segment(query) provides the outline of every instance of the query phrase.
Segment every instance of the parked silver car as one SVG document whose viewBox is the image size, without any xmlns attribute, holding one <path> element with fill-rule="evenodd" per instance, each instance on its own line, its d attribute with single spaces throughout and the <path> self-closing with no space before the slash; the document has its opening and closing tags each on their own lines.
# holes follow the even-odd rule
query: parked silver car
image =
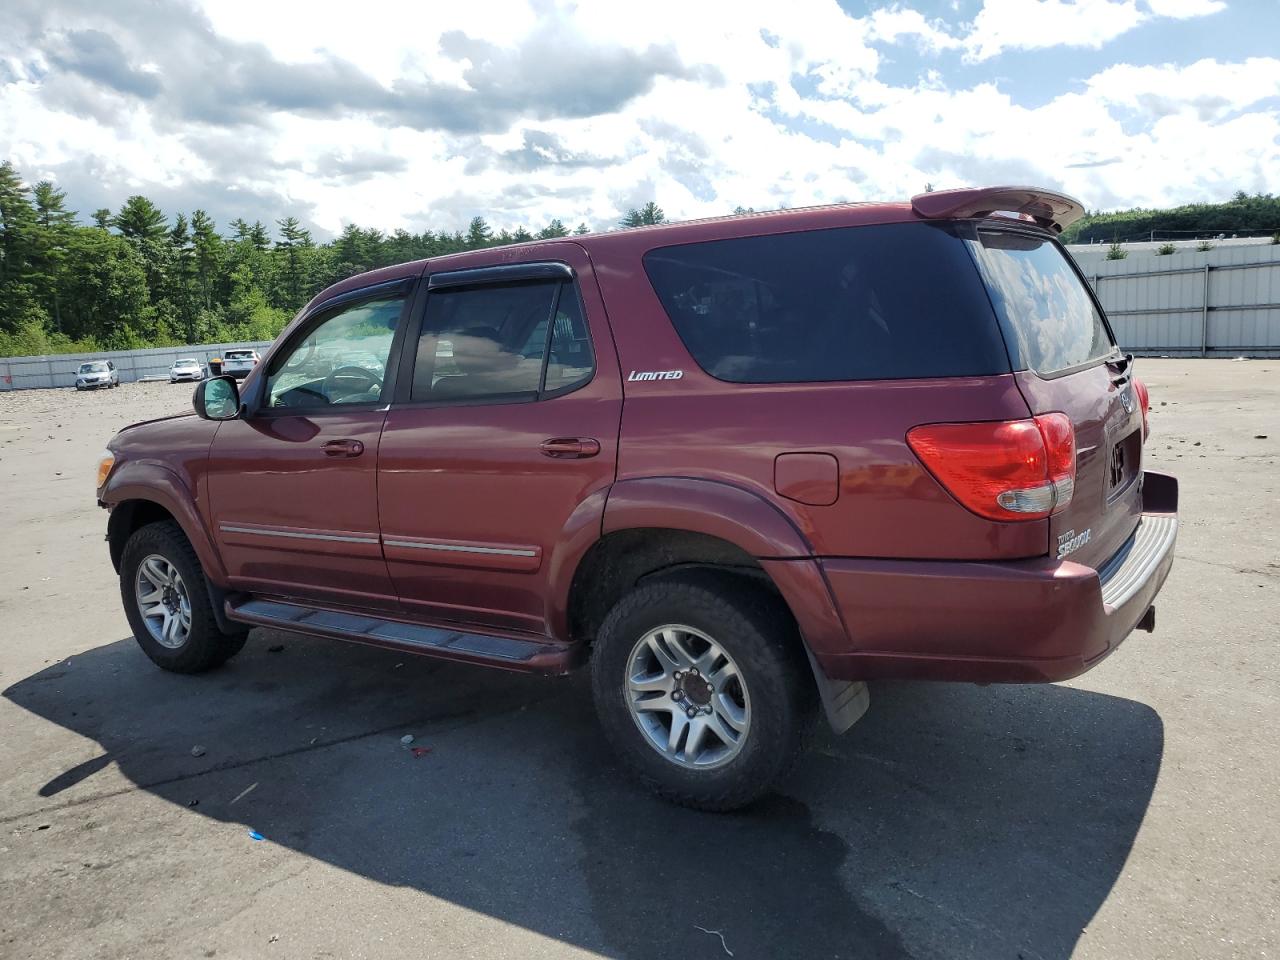
<svg viewBox="0 0 1280 960">
<path fill-rule="evenodd" d="M 193 358 L 182 358 L 175 361 L 171 367 L 169 377 L 171 383 L 176 383 L 180 381 L 202 381 L 206 375 L 205 367 L 197 360 Z"/>
<path fill-rule="evenodd" d="M 112 388 L 119 386 L 119 374 L 111 360 L 89 361 L 80 365 L 76 374 L 75 386 L 78 391 L 103 387 Z"/>
</svg>

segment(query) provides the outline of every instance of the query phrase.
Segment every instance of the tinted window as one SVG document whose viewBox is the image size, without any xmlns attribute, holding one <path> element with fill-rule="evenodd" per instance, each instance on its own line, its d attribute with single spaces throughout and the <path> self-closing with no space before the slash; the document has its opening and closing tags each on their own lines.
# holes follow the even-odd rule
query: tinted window
<svg viewBox="0 0 1280 960">
<path fill-rule="evenodd" d="M 1052 373 L 1098 360 L 1114 351 L 1113 341 L 1084 284 L 1057 245 L 1048 239 L 1012 232 L 980 231 L 974 248 L 994 304 L 1020 364 L 1040 373 Z"/>
<path fill-rule="evenodd" d="M 1009 372 L 1008 358 L 981 281 L 961 240 L 935 225 L 909 223 L 816 231 L 700 243 L 652 250 L 644 258 L 645 268 L 657 294 L 690 353 L 703 369 L 719 379 L 740 382 L 806 382 L 982 375 Z"/>
<path fill-rule="evenodd" d="M 544 390 L 548 392 L 566 390 L 589 380 L 594 371 L 594 359 L 589 334 L 579 300 L 573 286 L 565 283 L 558 301 L 549 347 Z"/>
<path fill-rule="evenodd" d="M 270 407 L 320 407 L 337 404 L 381 403 L 393 337 L 403 306 L 403 297 L 358 302 L 332 313 L 272 361 L 267 383 L 267 402 Z"/>
<path fill-rule="evenodd" d="M 585 382 L 593 369 L 591 347 L 573 284 L 539 281 L 438 290 L 430 293 L 416 360 L 411 398 L 416 401 L 497 398 L 525 399 Z"/>
</svg>

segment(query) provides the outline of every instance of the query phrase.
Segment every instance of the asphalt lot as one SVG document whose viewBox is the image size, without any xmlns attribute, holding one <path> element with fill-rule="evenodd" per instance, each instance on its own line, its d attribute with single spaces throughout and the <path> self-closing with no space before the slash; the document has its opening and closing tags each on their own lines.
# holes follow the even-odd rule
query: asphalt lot
<svg viewBox="0 0 1280 960">
<path fill-rule="evenodd" d="M 1082 679 L 1052 686 L 875 685 L 869 715 L 842 739 L 822 734 L 783 792 L 743 815 L 715 816 L 680 810 L 650 798 L 622 776 L 597 733 L 583 679 L 526 678 L 261 630 L 227 667 L 199 678 L 168 675 L 150 665 L 129 635 L 92 490 L 96 454 L 119 425 L 187 407 L 190 385 L 130 384 L 111 392 L 38 391 L 0 395 L 0 622 L 0 957 L 517 957 L 952 958 L 1252 958 L 1280 956 L 1280 590 L 1280 361 L 1138 361 L 1155 403 L 1149 467 L 1176 472 L 1182 483 L 1178 561 L 1158 605 L 1157 633 L 1138 635 Z M 407 732 L 431 752 L 417 758 L 399 743 Z"/>
</svg>

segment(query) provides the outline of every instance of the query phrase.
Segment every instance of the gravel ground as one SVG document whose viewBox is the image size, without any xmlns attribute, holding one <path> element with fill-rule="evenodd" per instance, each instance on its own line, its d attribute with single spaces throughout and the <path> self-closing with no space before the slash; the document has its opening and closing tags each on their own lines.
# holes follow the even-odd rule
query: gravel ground
<svg viewBox="0 0 1280 960">
<path fill-rule="evenodd" d="M 622 777 L 595 730 L 585 683 L 501 674 L 361 647 L 255 631 L 244 654 L 204 677 L 169 676 L 150 666 L 129 636 L 91 487 L 97 452 L 124 423 L 189 409 L 190 385 L 130 384 L 111 392 L 38 391 L 0 394 L 0 520 L 7 537 L 0 568 L 0 957 L 717 957 L 1107 958 L 1255 958 L 1280 956 L 1280 659 L 1277 654 L 1280 506 L 1280 361 L 1138 361 L 1155 401 L 1149 466 L 1178 473 L 1183 488 L 1177 564 L 1160 600 L 1157 633 L 1140 636 L 1075 682 L 1039 687 L 876 684 L 869 715 L 843 738 L 821 737 L 780 793 L 746 814 L 714 817 L 676 809 L 650 798 Z M 399 742 L 406 733 L 431 752 L 417 758 Z"/>
</svg>

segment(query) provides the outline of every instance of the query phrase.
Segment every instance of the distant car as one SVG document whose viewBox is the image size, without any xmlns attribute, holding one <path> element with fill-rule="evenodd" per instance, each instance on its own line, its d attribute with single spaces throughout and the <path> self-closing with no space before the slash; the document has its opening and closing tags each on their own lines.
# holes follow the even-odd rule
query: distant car
<svg viewBox="0 0 1280 960">
<path fill-rule="evenodd" d="M 183 358 L 175 361 L 170 370 L 169 374 L 170 382 L 175 383 L 182 381 L 202 381 L 206 375 L 205 369 L 199 361 L 193 358 Z"/>
<path fill-rule="evenodd" d="M 119 386 L 119 374 L 111 360 L 85 362 L 79 366 L 76 376 L 75 386 L 78 391 L 103 387 L 112 388 Z"/>
<path fill-rule="evenodd" d="M 246 377 L 258 362 L 260 358 L 256 351 L 251 349 L 234 349 L 224 352 L 222 362 L 222 374 L 239 379 Z"/>
</svg>

